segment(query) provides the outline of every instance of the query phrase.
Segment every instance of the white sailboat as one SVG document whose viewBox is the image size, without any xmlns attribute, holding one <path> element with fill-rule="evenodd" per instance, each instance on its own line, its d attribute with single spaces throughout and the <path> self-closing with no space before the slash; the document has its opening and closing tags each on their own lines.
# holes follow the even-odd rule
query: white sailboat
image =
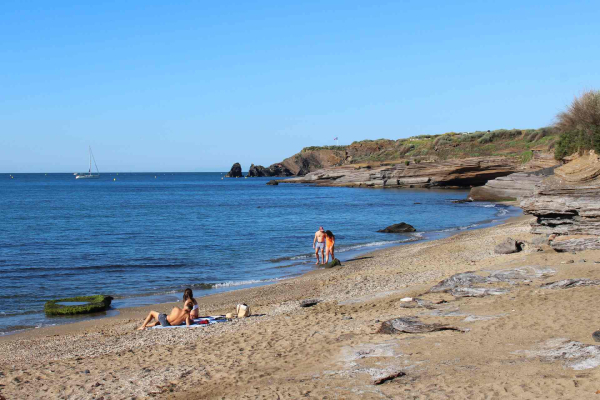
<svg viewBox="0 0 600 400">
<path fill-rule="evenodd" d="M 90 146 L 89 149 L 89 170 L 87 174 L 82 174 L 76 173 L 76 179 L 98 179 L 100 176 L 98 168 Z M 92 174 L 92 158 L 97 172 L 96 174 Z"/>
</svg>

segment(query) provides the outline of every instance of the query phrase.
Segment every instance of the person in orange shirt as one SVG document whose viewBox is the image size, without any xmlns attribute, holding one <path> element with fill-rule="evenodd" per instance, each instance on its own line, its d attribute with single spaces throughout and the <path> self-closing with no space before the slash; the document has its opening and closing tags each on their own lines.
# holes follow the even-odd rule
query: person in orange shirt
<svg viewBox="0 0 600 400">
<path fill-rule="evenodd" d="M 331 254 L 331 260 L 333 261 L 335 257 L 334 258 L 334 253 L 335 237 L 331 231 L 327 230 L 325 233 L 326 245 L 326 259 L 325 263 L 327 264 L 329 261 L 329 257 Z"/>
</svg>

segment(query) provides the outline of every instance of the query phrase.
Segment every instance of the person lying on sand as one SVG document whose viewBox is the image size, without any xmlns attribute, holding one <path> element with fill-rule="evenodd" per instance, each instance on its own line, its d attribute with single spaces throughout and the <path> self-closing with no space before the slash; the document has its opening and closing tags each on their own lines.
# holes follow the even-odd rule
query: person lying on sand
<svg viewBox="0 0 600 400">
<path fill-rule="evenodd" d="M 171 312 L 168 316 L 163 313 L 159 313 L 155 311 L 150 311 L 150 312 L 142 325 L 138 330 L 143 330 L 147 327 L 153 327 L 157 325 L 167 326 L 176 325 L 180 325 L 184 320 L 188 327 L 192 321 L 190 317 L 190 313 L 192 309 L 192 305 L 186 304 L 183 309 L 178 307 L 174 307 Z M 150 322 L 154 319 L 154 322 Z"/>
<path fill-rule="evenodd" d="M 318 265 L 322 260 L 324 263 L 325 255 L 324 257 L 325 243 L 325 233 L 324 229 L 321 225 L 318 230 L 315 234 L 313 241 L 313 247 L 315 250 L 316 261 L 315 265 Z M 321 253 L 321 259 L 319 254 L 319 250 Z"/>
</svg>

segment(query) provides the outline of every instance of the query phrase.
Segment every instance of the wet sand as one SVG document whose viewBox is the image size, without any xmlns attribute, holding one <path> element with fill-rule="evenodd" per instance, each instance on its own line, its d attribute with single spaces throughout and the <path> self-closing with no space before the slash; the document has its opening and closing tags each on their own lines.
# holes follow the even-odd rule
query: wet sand
<svg viewBox="0 0 600 400">
<path fill-rule="evenodd" d="M 600 387 L 600 352 L 590 334 L 600 328 L 595 303 L 598 286 L 551 289 L 540 288 L 541 284 L 569 278 L 600 279 L 600 252 L 556 253 L 548 245 L 536 244 L 529 230 L 530 217 L 519 217 L 495 227 L 461 233 L 441 240 L 399 246 L 370 253 L 332 269 L 315 271 L 300 277 L 265 286 L 222 293 L 198 299 L 201 315 L 216 315 L 234 311 L 236 304 L 244 302 L 252 307 L 253 317 L 197 328 L 136 331 L 150 308 L 167 313 L 175 303 L 120 310 L 119 316 L 29 331 L 0 338 L 0 395 L 8 399 L 140 399 L 147 398 L 184 399 L 209 398 L 242 399 L 246 398 L 283 399 L 311 398 L 352 399 L 416 398 L 420 399 L 591 398 Z M 528 271 L 554 271 L 517 281 L 485 284 L 486 288 L 504 289 L 507 293 L 476 298 L 426 292 L 441 280 L 459 272 L 524 269 Z M 392 335 L 375 333 L 385 320 L 410 316 L 419 318 L 422 322 L 448 324 L 464 330 Z M 524 251 L 507 255 L 494 254 L 494 246 L 509 237 L 527 242 Z M 404 308 L 403 297 L 418 297 L 430 303 L 429 307 Z M 322 302 L 308 309 L 298 306 L 303 299 L 318 299 Z M 379 385 L 377 379 L 400 375 Z"/>
</svg>

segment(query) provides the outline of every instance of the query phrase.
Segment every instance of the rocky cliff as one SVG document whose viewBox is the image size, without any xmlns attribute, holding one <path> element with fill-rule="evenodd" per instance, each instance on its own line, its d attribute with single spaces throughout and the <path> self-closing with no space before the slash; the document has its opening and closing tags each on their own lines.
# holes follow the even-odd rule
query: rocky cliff
<svg viewBox="0 0 600 400">
<path fill-rule="evenodd" d="M 322 169 L 307 174 L 301 178 L 294 178 L 282 181 L 286 183 L 310 183 L 331 186 L 396 187 L 431 187 L 442 186 L 447 187 L 481 185 L 489 180 L 514 173 L 519 168 L 520 164 L 517 160 L 503 157 L 475 157 L 459 160 L 450 160 L 435 162 L 406 163 L 375 167 L 346 166 Z"/>
<path fill-rule="evenodd" d="M 384 165 L 404 164 L 407 160 L 412 163 L 463 159 L 473 157 L 498 157 L 513 158 L 529 165 L 534 169 L 549 167 L 555 164 L 550 150 L 558 135 L 553 128 L 540 128 L 540 129 L 480 131 L 468 133 L 459 133 L 451 132 L 440 135 L 423 135 L 397 140 L 382 139 L 357 141 L 345 146 L 335 146 L 307 147 L 298 153 L 268 168 L 279 165 L 288 170 L 294 175 L 301 176 L 323 169 L 350 165 L 378 167 Z M 288 176 L 283 173 L 270 176 Z"/>
<path fill-rule="evenodd" d="M 587 249 L 600 249 L 600 159 L 593 151 L 583 156 L 576 156 L 572 161 L 565 165 L 555 169 L 554 175 L 545 179 L 537 185 L 533 195 L 523 199 L 520 204 L 525 213 L 534 215 L 538 218 L 532 225 L 532 232 L 545 235 L 552 235 L 551 246 L 560 251 L 571 251 Z"/>
<path fill-rule="evenodd" d="M 474 201 L 497 201 L 516 200 L 533 194 L 536 184 L 540 183 L 547 177 L 553 174 L 555 167 L 552 167 L 532 172 L 520 172 L 501 177 L 488 181 L 485 185 L 472 188 L 467 198 Z"/>
</svg>

